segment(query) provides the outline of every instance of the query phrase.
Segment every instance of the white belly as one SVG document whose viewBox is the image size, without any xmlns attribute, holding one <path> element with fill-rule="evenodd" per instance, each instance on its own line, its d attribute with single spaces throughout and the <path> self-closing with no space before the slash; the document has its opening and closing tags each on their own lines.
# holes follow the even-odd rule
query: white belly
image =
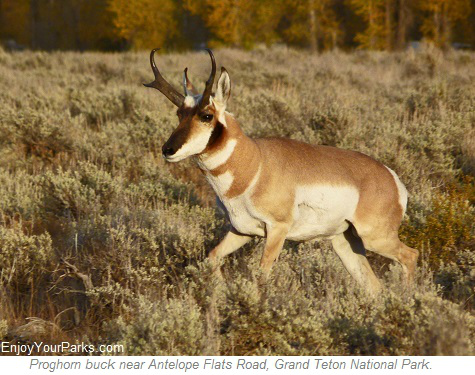
<svg viewBox="0 0 475 375">
<path fill-rule="evenodd" d="M 321 186 L 306 186 L 297 188 L 294 210 L 294 220 L 287 237 L 288 239 L 301 241 L 329 237 L 342 233 L 347 229 L 356 209 L 359 198 L 359 193 L 355 188 L 349 187 Z"/>
<path fill-rule="evenodd" d="M 302 241 L 331 237 L 344 232 L 349 227 L 349 223 L 352 219 L 360 196 L 355 188 L 347 187 L 317 186 L 299 187 L 296 192 L 296 198 L 294 202 L 293 222 L 286 238 L 291 240 Z M 260 214 L 259 210 L 254 206 L 249 194 L 244 194 L 238 197 L 221 201 L 222 207 L 226 212 L 233 227 L 242 234 L 265 236 L 265 222 L 270 220 Z"/>
</svg>

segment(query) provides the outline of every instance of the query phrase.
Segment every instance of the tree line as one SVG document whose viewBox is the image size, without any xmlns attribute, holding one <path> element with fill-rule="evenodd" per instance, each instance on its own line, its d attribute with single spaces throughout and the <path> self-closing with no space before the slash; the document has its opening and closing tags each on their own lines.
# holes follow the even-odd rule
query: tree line
<svg viewBox="0 0 475 375">
<path fill-rule="evenodd" d="M 250 49 L 259 44 L 283 43 L 297 47 L 320 51 L 336 48 L 361 48 L 381 50 L 397 50 L 406 48 L 412 41 L 426 41 L 444 49 L 452 46 L 470 48 L 475 47 L 475 0 L 204 0 L 0 0 L 0 40 L 33 49 L 59 50 L 111 50 L 148 49 L 158 46 L 179 50 L 194 48 L 227 46 Z"/>
</svg>

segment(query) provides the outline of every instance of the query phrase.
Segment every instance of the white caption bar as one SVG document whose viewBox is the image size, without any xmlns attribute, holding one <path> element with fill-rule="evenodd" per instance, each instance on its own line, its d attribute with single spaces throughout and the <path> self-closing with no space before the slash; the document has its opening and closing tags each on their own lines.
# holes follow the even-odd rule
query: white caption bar
<svg viewBox="0 0 475 375">
<path fill-rule="evenodd" d="M 0 357 L 0 367 L 3 374 L 34 374 L 38 373 L 47 374 L 101 374 L 111 372 L 118 374 L 147 373 L 152 374 L 189 374 L 194 375 L 207 374 L 278 374 L 312 374 L 316 373 L 351 374 L 364 374 L 368 372 L 381 374 L 418 374 L 423 373 L 438 374 L 457 373 L 457 375 L 473 374 L 475 367 L 475 357 L 351 357 L 347 356 L 337 357 L 249 357 L 211 357 L 199 356 L 195 357 L 151 356 L 111 356 L 107 357 L 95 356 L 72 357 L 46 356 L 36 357 L 14 356 Z"/>
</svg>

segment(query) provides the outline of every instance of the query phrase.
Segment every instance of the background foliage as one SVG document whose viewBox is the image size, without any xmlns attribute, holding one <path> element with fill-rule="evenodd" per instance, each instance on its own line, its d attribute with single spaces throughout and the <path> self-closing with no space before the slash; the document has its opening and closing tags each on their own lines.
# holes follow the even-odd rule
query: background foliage
<svg viewBox="0 0 475 375">
<path fill-rule="evenodd" d="M 0 50 L 0 135 L 0 338 L 15 341 L 123 343 L 130 354 L 403 354 L 408 355 L 475 354 L 475 187 L 475 54 L 467 52 L 442 52 L 431 48 L 401 52 L 330 52 L 319 55 L 275 45 L 272 49 L 258 48 L 251 53 L 233 49 L 216 50 L 216 58 L 232 74 L 233 90 L 230 108 L 250 136 L 280 136 L 356 150 L 369 154 L 395 170 L 409 189 L 410 197 L 407 217 L 401 230 L 402 239 L 422 252 L 415 288 L 403 289 L 399 268 L 375 255 L 369 259 L 387 287 L 381 296 L 373 301 L 354 285 L 327 242 L 299 244 L 288 241 L 267 285 L 258 286 L 258 264 L 264 241 L 257 239 L 223 261 L 222 278 L 214 278 L 205 256 L 225 233 L 223 215 L 216 209 L 212 192 L 191 160 L 169 166 L 162 161 L 160 147 L 177 124 L 174 107 L 161 95 L 140 85 L 152 78 L 147 53 L 7 52 Z M 161 55 L 158 63 L 171 82 L 178 85 L 185 65 L 203 85 L 209 66 L 208 56 L 202 52 Z"/>
<path fill-rule="evenodd" d="M 298 47 L 309 48 L 314 51 L 338 48 L 346 49 L 355 47 L 382 50 L 402 50 L 411 42 L 423 40 L 444 49 L 454 45 L 458 48 L 475 48 L 475 0 L 221 0 L 96 0 L 0 0 L 0 40 L 14 42 L 30 48 L 52 50 L 64 49 L 83 50 L 91 49 L 99 50 L 150 49 L 159 46 L 181 50 L 192 48 L 202 48 L 206 43 L 212 47 L 221 46 L 252 48 L 260 44 L 282 43 Z"/>
</svg>

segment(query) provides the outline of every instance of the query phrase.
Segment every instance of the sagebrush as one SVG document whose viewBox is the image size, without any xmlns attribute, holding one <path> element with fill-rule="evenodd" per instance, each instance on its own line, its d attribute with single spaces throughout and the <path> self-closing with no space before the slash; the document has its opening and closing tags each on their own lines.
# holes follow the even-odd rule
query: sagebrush
<svg viewBox="0 0 475 375">
<path fill-rule="evenodd" d="M 258 238 L 223 261 L 221 278 L 214 275 L 205 257 L 225 233 L 225 219 L 214 203 L 214 195 L 191 160 L 169 166 L 161 159 L 161 146 L 177 123 L 174 107 L 160 95 L 141 86 L 151 79 L 147 53 L 110 54 L 59 52 L 0 53 L 0 164 L 0 339 L 53 342 L 64 340 L 97 343 L 123 343 L 127 354 L 314 355 L 386 354 L 391 355 L 475 355 L 475 186 L 475 54 L 470 52 L 409 51 L 398 53 L 359 52 L 351 53 L 333 52 L 317 55 L 282 47 L 245 52 L 229 49 L 214 51 L 234 81 L 231 109 L 247 134 L 257 137 L 280 136 L 361 151 L 377 159 L 396 171 L 409 190 L 409 207 L 400 236 L 422 253 L 415 287 L 406 289 L 400 285 L 400 268 L 374 255 L 370 260 L 386 285 L 382 296 L 373 300 L 355 286 L 326 242 L 299 244 L 287 242 L 268 283 L 261 285 L 257 264 L 264 244 Z M 179 86 L 183 66 L 207 78 L 208 56 L 198 52 L 158 56 L 158 63 L 169 80 Z"/>
</svg>

